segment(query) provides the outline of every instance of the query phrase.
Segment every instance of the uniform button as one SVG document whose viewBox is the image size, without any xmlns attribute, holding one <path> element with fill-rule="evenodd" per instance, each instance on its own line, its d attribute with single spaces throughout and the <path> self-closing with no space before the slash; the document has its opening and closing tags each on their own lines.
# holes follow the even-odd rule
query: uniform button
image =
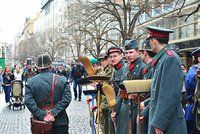
<svg viewBox="0 0 200 134">
<path fill-rule="evenodd" d="M 135 71 L 134 74 L 136 74 Z"/>
<path fill-rule="evenodd" d="M 139 65 L 136 65 L 137 68 Z"/>
<path fill-rule="evenodd" d="M 159 64 L 161 61 L 162 60 L 159 60 Z"/>
</svg>

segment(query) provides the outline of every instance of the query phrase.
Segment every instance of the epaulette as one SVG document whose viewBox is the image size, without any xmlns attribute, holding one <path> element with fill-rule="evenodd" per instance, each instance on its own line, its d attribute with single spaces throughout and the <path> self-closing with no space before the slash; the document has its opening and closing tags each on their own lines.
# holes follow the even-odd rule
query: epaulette
<svg viewBox="0 0 200 134">
<path fill-rule="evenodd" d="M 172 50 L 167 50 L 166 52 L 168 56 L 173 57 L 174 55 Z"/>
</svg>

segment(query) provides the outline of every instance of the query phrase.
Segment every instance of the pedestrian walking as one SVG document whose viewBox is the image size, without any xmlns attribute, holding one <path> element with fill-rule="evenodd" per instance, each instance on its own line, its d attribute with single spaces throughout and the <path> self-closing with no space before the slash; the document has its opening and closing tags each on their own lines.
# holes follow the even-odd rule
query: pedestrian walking
<svg viewBox="0 0 200 134">
<path fill-rule="evenodd" d="M 148 26 L 147 28 L 149 32 L 149 36 L 150 44 L 152 51 L 156 53 L 155 60 L 152 64 L 154 63 L 155 70 L 154 71 L 154 75 L 152 79 L 151 92 L 150 91 L 149 113 L 148 134 L 186 134 L 187 132 L 186 123 L 184 117 L 183 109 L 181 101 L 182 79 L 183 75 L 182 74 L 181 64 L 179 56 L 172 49 L 168 49 L 167 45 L 169 40 L 169 33 L 171 33 L 174 31 L 166 29 L 155 27 Z"/>
<path fill-rule="evenodd" d="M 5 95 L 5 100 L 8 106 L 9 106 L 10 99 L 11 87 L 11 83 L 14 79 L 14 74 L 13 76 L 12 71 L 9 66 L 6 66 L 2 73 L 3 79 L 3 87 Z"/>
<path fill-rule="evenodd" d="M 81 101 L 82 91 L 82 86 L 79 84 L 78 83 L 79 79 L 87 74 L 86 73 L 86 72 L 83 66 L 82 64 L 81 66 L 81 63 L 77 58 L 76 63 L 72 68 L 71 75 L 71 79 L 73 80 L 73 84 L 74 98 L 75 96 L 74 100 L 76 100 L 78 96 L 78 100 Z M 78 95 L 77 92 L 77 85 L 78 87 Z"/>
<path fill-rule="evenodd" d="M 25 104 L 34 117 L 34 120 L 44 121 L 52 124 L 51 132 L 52 130 L 54 134 L 68 134 L 68 126 L 69 122 L 68 117 L 66 111 L 66 109 L 69 105 L 71 101 L 71 96 L 70 87 L 65 78 L 66 77 L 55 75 L 51 70 L 51 65 L 52 63 L 50 57 L 47 55 L 42 55 L 38 57 L 37 64 L 37 69 L 38 69 L 40 73 L 31 78 L 26 82 L 25 89 Z M 33 125 L 32 127 L 34 132 L 37 131 L 37 126 Z M 45 128 L 40 132 L 45 131 Z M 32 119 L 32 124 L 34 124 L 33 121 Z"/>
<path fill-rule="evenodd" d="M 27 70 L 24 74 L 25 79 L 25 83 L 27 80 L 37 74 L 33 71 L 33 70 L 31 65 L 27 65 Z"/>
</svg>

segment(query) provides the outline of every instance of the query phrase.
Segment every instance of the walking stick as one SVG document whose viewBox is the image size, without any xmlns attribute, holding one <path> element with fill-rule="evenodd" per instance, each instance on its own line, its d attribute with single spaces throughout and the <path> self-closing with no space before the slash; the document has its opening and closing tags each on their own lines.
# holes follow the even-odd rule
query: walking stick
<svg viewBox="0 0 200 134">
<path fill-rule="evenodd" d="M 141 115 L 141 111 L 139 105 L 140 107 L 140 94 L 138 94 L 138 116 L 140 120 Z M 142 134 L 142 125 L 143 124 L 139 123 L 139 134 Z"/>
<path fill-rule="evenodd" d="M 100 124 L 100 93 L 102 89 L 102 85 L 99 81 L 97 85 L 95 86 L 97 86 L 98 96 L 97 94 L 98 98 L 98 104 L 97 107 L 98 105 L 97 113 L 98 111 L 97 118 L 98 125 L 97 128 L 97 134 L 99 134 Z"/>
<path fill-rule="evenodd" d="M 130 124 L 129 129 L 129 133 L 132 134 L 133 132 L 133 100 L 132 95 L 130 99 L 129 97 L 129 102 L 130 112 L 129 110 L 130 114 L 130 119 L 129 126 Z"/>
</svg>

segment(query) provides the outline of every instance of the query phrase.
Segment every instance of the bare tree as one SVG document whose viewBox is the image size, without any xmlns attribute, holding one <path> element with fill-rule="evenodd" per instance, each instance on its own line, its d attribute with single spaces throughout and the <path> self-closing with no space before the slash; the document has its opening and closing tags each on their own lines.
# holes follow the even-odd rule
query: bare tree
<svg viewBox="0 0 200 134">
<path fill-rule="evenodd" d="M 106 0 L 102 1 L 92 2 L 89 0 L 87 0 L 86 5 L 91 4 L 94 10 L 90 10 L 95 12 L 97 13 L 95 18 L 97 18 L 101 16 L 106 16 L 112 19 L 112 24 L 116 24 L 117 22 L 117 25 L 113 25 L 112 30 L 117 30 L 121 37 L 122 42 L 122 44 L 118 46 L 123 46 L 127 38 L 137 38 L 134 34 L 134 32 L 136 25 L 140 24 L 140 19 L 143 14 L 145 14 L 149 17 L 151 18 L 156 17 L 150 12 L 154 9 L 157 14 L 157 16 L 163 14 L 167 11 L 163 12 L 162 12 L 161 8 L 164 7 L 171 6 L 172 2 L 175 3 L 173 9 L 180 8 L 184 7 L 186 3 L 185 0 L 117 0 Z M 173 10 L 171 9 L 171 7 L 169 11 Z"/>
<path fill-rule="evenodd" d="M 24 40 L 23 40 L 20 42 L 19 43 L 17 47 L 16 52 L 18 56 L 15 58 L 18 59 L 20 61 L 24 61 L 29 57 L 34 58 L 32 59 L 36 59 L 41 52 L 41 50 L 33 34 L 32 36 L 31 34 L 30 38 L 28 38 Z"/>
<path fill-rule="evenodd" d="M 63 50 L 65 43 L 64 44 L 63 39 L 58 32 L 59 31 L 54 30 L 53 36 L 51 32 L 48 31 L 52 31 L 52 29 L 48 29 L 46 33 L 44 33 L 40 34 L 41 37 L 40 42 L 40 46 L 42 49 L 42 53 L 48 53 L 52 60 L 53 61 L 58 60 L 56 59 L 61 59 L 62 55 L 64 51 L 64 48 Z"/>
</svg>

